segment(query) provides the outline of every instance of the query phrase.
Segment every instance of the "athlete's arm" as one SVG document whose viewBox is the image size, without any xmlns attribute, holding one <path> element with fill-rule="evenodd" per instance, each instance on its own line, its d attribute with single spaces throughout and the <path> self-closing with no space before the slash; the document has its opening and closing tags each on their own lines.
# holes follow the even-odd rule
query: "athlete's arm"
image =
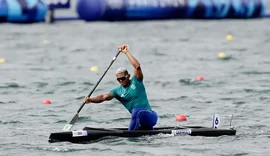
<svg viewBox="0 0 270 156">
<path fill-rule="evenodd" d="M 114 95 L 113 97 L 113 94 L 109 93 L 105 94 L 102 94 L 91 98 L 87 97 L 84 99 L 85 104 L 86 103 L 91 103 L 89 102 L 94 103 L 100 103 L 105 101 L 109 101 L 109 100 L 113 99 Z"/>
<path fill-rule="evenodd" d="M 126 55 L 128 58 L 130 62 L 134 68 L 134 75 L 137 79 L 142 81 L 143 79 L 143 75 L 142 70 L 140 64 L 136 58 L 128 51 L 128 46 L 126 45 L 122 45 L 118 47 L 119 51 L 120 51 L 125 54 L 126 54 Z"/>
</svg>

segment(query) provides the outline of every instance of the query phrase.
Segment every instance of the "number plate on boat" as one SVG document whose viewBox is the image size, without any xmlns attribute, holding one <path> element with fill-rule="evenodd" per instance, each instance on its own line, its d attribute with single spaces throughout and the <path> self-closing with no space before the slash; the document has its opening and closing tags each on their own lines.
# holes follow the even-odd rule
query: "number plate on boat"
<svg viewBox="0 0 270 156">
<path fill-rule="evenodd" d="M 88 134 L 86 130 L 75 130 L 77 131 L 72 131 L 72 136 L 75 137 L 87 136 Z"/>
<path fill-rule="evenodd" d="M 179 129 L 177 130 L 172 130 L 172 135 L 175 135 L 173 136 L 178 135 L 187 135 L 191 134 L 191 129 Z"/>
</svg>

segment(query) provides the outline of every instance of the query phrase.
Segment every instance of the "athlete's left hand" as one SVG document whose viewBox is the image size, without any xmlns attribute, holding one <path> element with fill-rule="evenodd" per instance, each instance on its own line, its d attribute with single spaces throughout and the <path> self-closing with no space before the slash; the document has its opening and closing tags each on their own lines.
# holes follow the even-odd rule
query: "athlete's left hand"
<svg viewBox="0 0 270 156">
<path fill-rule="evenodd" d="M 85 97 L 84 100 L 85 105 L 86 104 L 91 102 L 91 98 L 89 97 Z"/>
</svg>

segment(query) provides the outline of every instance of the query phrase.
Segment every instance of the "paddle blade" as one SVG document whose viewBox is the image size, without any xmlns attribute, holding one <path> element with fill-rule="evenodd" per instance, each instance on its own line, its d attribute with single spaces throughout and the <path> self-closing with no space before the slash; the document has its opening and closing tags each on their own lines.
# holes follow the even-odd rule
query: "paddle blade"
<svg viewBox="0 0 270 156">
<path fill-rule="evenodd" d="M 62 130 L 63 131 L 70 131 L 72 127 L 73 127 L 77 120 L 79 116 L 77 112 L 74 117 L 72 119 L 68 124 L 66 124 Z"/>
</svg>

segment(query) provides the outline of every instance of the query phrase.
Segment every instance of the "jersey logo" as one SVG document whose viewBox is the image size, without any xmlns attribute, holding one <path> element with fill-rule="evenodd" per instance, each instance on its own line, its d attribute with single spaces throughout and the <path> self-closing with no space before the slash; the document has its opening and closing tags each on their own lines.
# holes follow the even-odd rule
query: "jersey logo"
<svg viewBox="0 0 270 156">
<path fill-rule="evenodd" d="M 124 94 L 121 94 L 121 97 L 124 97 Z"/>
<path fill-rule="evenodd" d="M 136 87 L 133 83 L 130 87 L 134 90 L 135 88 L 136 90 Z"/>
</svg>

